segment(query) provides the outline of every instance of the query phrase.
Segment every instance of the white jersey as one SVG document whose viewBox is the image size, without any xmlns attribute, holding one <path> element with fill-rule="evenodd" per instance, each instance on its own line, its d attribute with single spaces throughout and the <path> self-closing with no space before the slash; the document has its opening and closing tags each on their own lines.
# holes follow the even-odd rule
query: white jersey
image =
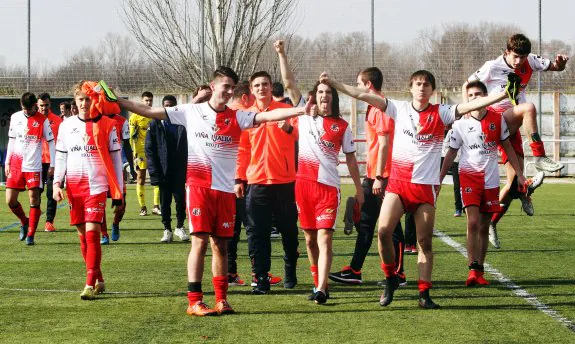
<svg viewBox="0 0 575 344">
<path fill-rule="evenodd" d="M 518 103 L 526 103 L 525 91 L 529 81 L 534 71 L 544 71 L 548 69 L 551 62 L 547 59 L 533 54 L 529 54 L 523 65 L 515 69 L 508 65 L 503 55 L 494 60 L 487 61 L 482 67 L 469 77 L 468 81 L 473 81 L 478 80 L 482 82 L 486 85 L 489 94 L 496 94 L 504 92 L 508 79 L 508 74 L 513 72 L 521 78 L 521 86 L 518 98 Z M 498 110 L 505 110 L 513 106 L 509 99 L 505 98 L 498 103 L 491 106 Z"/>
<path fill-rule="evenodd" d="M 8 135 L 10 139 L 14 140 L 9 163 L 11 169 L 21 169 L 22 172 L 37 172 L 42 171 L 42 138 L 47 142 L 54 141 L 54 136 L 49 121 L 46 116 L 37 112 L 31 116 L 26 116 L 22 110 L 13 114 L 10 119 L 9 131 Z"/>
<path fill-rule="evenodd" d="M 109 190 L 109 183 L 105 167 L 95 142 L 93 132 L 94 121 L 84 121 L 77 116 L 73 116 L 61 124 L 56 147 L 57 154 L 66 153 L 65 171 L 59 171 L 59 166 L 57 163 L 55 174 L 55 182 L 60 180 L 64 172 L 66 176 L 66 188 L 68 193 L 74 197 L 100 194 Z M 121 147 L 116 133 L 116 129 L 113 125 L 108 138 L 108 146 L 110 152 L 120 151 Z M 111 120 L 103 116 L 100 120 Z"/>
<path fill-rule="evenodd" d="M 460 119 L 454 123 L 450 143 L 451 148 L 460 150 L 459 173 L 478 179 L 484 184 L 485 189 L 490 189 L 499 187 L 498 146 L 500 142 L 507 139 L 510 135 L 506 122 L 501 114 L 488 108 L 487 113 L 480 121 L 472 117 Z"/>
<path fill-rule="evenodd" d="M 439 185 L 441 153 L 445 130 L 445 126 L 455 122 L 456 105 L 430 105 L 424 110 L 419 112 L 414 109 L 411 102 L 388 100 L 388 105 L 385 113 L 395 121 L 395 129 L 392 153 L 392 166 L 390 179 L 420 184 Z"/>
<path fill-rule="evenodd" d="M 341 149 L 345 153 L 354 153 L 356 150 L 354 140 L 349 125 L 344 119 L 337 117 L 321 117 L 301 116 L 298 123 L 299 139 L 298 166 L 297 177 L 340 188 L 340 179 L 337 168 L 339 161 L 339 153 Z"/>
<path fill-rule="evenodd" d="M 188 151 L 187 171 L 186 184 L 232 193 L 234 188 L 234 181 L 240 136 L 243 129 L 253 127 L 256 113 L 233 110 L 227 107 L 224 111 L 217 112 L 207 102 L 199 104 L 185 104 L 165 109 L 170 123 L 185 126 L 187 131 Z"/>
</svg>

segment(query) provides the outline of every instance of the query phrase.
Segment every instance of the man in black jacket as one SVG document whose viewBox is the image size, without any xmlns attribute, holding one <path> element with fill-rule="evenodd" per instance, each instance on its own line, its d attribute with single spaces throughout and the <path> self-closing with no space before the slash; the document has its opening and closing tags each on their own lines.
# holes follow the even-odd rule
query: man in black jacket
<svg viewBox="0 0 575 344">
<path fill-rule="evenodd" d="M 148 170 L 150 177 L 151 185 L 158 185 L 160 190 L 160 203 L 164 232 L 161 242 L 168 243 L 172 241 L 173 234 L 171 227 L 171 204 L 173 195 L 176 205 L 176 216 L 177 222 L 175 233 L 182 241 L 189 241 L 189 236 L 183 228 L 186 215 L 185 210 L 185 188 L 187 153 L 187 141 L 186 130 L 183 126 L 175 125 L 163 120 L 152 120 L 149 126 L 145 144 L 145 150 L 148 161 Z M 167 94 L 162 101 L 163 107 L 171 107 L 177 105 L 176 97 Z"/>
</svg>

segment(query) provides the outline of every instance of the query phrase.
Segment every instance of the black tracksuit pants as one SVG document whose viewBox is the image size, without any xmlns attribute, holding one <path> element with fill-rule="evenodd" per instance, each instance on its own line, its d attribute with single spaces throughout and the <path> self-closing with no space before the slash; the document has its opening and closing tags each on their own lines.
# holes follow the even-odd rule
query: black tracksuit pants
<svg viewBox="0 0 575 344">
<path fill-rule="evenodd" d="M 172 196 L 176 206 L 176 220 L 177 224 L 175 228 L 179 228 L 183 227 L 186 217 L 185 184 L 175 185 L 175 183 L 166 182 L 159 185 L 160 195 L 160 207 L 162 215 L 162 222 L 165 229 L 171 229 L 171 212 Z M 170 180 L 170 178 L 166 178 L 166 180 Z"/>
</svg>

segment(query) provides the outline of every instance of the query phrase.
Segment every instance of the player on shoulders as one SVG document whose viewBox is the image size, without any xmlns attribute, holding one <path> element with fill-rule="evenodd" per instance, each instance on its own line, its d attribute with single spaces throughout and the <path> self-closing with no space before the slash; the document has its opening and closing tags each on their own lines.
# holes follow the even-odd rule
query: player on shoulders
<svg viewBox="0 0 575 344">
<path fill-rule="evenodd" d="M 466 286 L 483 285 L 490 284 L 484 277 L 484 263 L 487 252 L 490 218 L 493 214 L 500 211 L 499 198 L 499 172 L 497 147 L 501 146 L 509 158 L 509 162 L 516 172 L 520 188 L 524 189 L 526 182 L 518 159 L 509 140 L 509 131 L 502 115 L 490 108 L 482 108 L 472 112 L 467 116 L 455 122 L 452 129 L 448 152 L 445 157 L 441 171 L 440 180 L 442 181 L 450 169 L 459 150 L 461 151 L 459 161 L 460 192 L 464 209 L 467 216 L 467 249 L 469 265 L 469 273 Z M 487 96 L 487 87 L 481 81 L 473 81 L 465 85 L 468 101 Z"/>
</svg>

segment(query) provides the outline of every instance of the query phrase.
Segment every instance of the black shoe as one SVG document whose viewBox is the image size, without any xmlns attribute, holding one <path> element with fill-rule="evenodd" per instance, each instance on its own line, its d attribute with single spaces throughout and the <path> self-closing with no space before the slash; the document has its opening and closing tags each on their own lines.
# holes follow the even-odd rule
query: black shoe
<svg viewBox="0 0 575 344">
<path fill-rule="evenodd" d="M 316 291 L 313 295 L 313 299 L 316 304 L 324 304 L 326 303 L 328 298 L 326 294 L 324 292 L 320 291 Z"/>
<path fill-rule="evenodd" d="M 284 281 L 284 288 L 289 289 L 293 289 L 297 284 L 296 264 L 294 263 L 286 263 L 284 267 L 285 276 Z"/>
<path fill-rule="evenodd" d="M 315 299 L 315 295 L 317 291 L 315 287 L 312 290 L 312 292 L 307 298 L 308 301 L 314 301 Z M 330 297 L 329 290 L 326 290 L 325 295 L 326 299 L 330 299 Z"/>
<path fill-rule="evenodd" d="M 265 275 L 257 278 L 257 282 L 256 286 L 252 288 L 252 294 L 259 295 L 261 295 L 268 294 L 270 290 L 270 286 L 269 279 L 267 275 Z"/>
<path fill-rule="evenodd" d="M 429 294 L 429 290 L 427 290 L 419 293 L 419 296 L 418 303 L 421 308 L 428 309 L 438 309 L 441 307 L 440 306 L 432 301 L 430 296 Z"/>
<path fill-rule="evenodd" d="M 393 300 L 394 293 L 395 291 L 399 286 L 399 279 L 397 275 L 389 276 L 386 280 L 386 284 L 384 292 L 381 297 L 380 300 L 380 305 L 383 306 L 388 306 Z"/>
<path fill-rule="evenodd" d="M 328 278 L 334 281 L 342 283 L 347 284 L 355 285 L 362 284 L 362 277 L 361 272 L 355 272 L 351 267 L 347 266 L 340 271 L 333 273 L 329 273 Z"/>
</svg>

